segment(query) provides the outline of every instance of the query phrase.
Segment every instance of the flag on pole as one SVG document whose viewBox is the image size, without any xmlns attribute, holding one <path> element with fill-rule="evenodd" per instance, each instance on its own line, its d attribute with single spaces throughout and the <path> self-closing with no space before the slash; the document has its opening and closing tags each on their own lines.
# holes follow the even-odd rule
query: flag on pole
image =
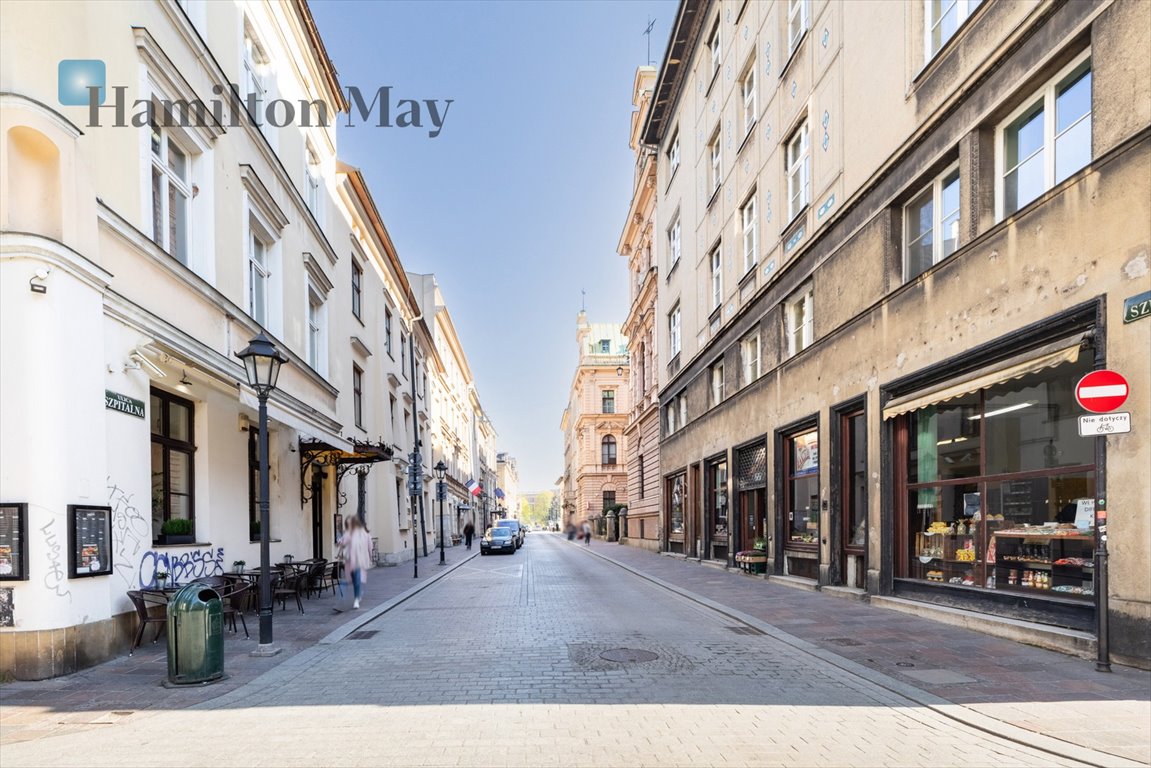
<svg viewBox="0 0 1151 768">
<path fill-rule="evenodd" d="M 494 492 L 496 498 L 501 500 L 505 498 L 505 492 L 501 488 L 497 487 Z"/>
<path fill-rule="evenodd" d="M 466 483 L 466 487 L 473 496 L 478 495 L 482 490 L 482 486 L 478 482 L 473 479 L 468 479 L 470 480 Z"/>
</svg>

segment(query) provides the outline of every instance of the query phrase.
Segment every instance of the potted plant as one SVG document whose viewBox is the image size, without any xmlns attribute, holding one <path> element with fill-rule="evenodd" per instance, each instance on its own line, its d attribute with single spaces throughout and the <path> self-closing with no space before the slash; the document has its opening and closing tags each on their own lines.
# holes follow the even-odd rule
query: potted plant
<svg viewBox="0 0 1151 768">
<path fill-rule="evenodd" d="M 244 560 L 240 559 L 233 562 L 233 570 L 237 573 L 243 573 L 246 563 Z"/>
<path fill-rule="evenodd" d="M 249 525 L 250 541 L 259 541 L 261 537 L 260 525 L 260 521 L 257 519 L 251 521 Z"/>
<path fill-rule="evenodd" d="M 154 580 L 157 587 L 162 590 L 166 587 L 166 583 L 169 577 L 169 572 L 162 570 L 157 570 L 154 574 Z"/>
<path fill-rule="evenodd" d="M 175 518 L 163 522 L 157 543 L 170 545 L 177 544 L 189 544 L 194 542 L 193 524 L 191 520 Z"/>
<path fill-rule="evenodd" d="M 753 546 L 754 550 L 766 551 L 766 542 L 764 538 L 760 537 L 755 540 Z"/>
</svg>

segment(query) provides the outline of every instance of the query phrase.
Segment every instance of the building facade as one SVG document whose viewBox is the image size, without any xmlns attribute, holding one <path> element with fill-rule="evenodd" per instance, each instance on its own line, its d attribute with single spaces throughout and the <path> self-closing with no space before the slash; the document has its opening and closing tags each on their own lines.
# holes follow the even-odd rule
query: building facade
<svg viewBox="0 0 1151 768">
<path fill-rule="evenodd" d="M 586 519 L 601 519 L 605 510 L 627 504 L 626 442 L 624 432 L 628 418 L 628 349 L 618 324 L 589 324 L 582 310 L 577 319 L 578 362 L 569 394 L 569 402 L 561 420 L 565 443 L 564 497 L 568 522 L 579 525 Z"/>
<path fill-rule="evenodd" d="M 498 452 L 497 457 L 497 473 L 495 494 L 498 506 L 504 510 L 506 516 L 517 517 L 520 509 L 520 498 L 518 470 L 515 458 L 509 452 Z"/>
<path fill-rule="evenodd" d="M 682 2 L 644 129 L 644 142 L 658 148 L 657 262 L 663 275 L 656 314 L 668 332 L 659 350 L 664 550 L 731 564 L 740 550 L 765 549 L 772 580 L 869 596 L 873 603 L 938 617 L 955 608 L 979 627 L 1089 654 L 1101 610 L 1110 620 L 1110 652 L 1126 662 L 1148 664 L 1151 612 L 1147 466 L 1151 463 L 1150 324 L 1135 309 L 1151 287 L 1147 253 L 1151 234 L 1151 66 L 1143 53 L 1151 8 L 1143 3 L 955 3 L 939 19 L 933 2 L 836 3 L 807 0 L 768 3 Z M 1079 435 L 1076 382 L 1099 367 L 1120 371 L 1129 381 L 1131 432 L 1101 437 Z M 1105 535 L 1110 555 L 1110 590 L 1097 595 L 1094 556 Z M 1024 620 L 1025 630 L 1010 629 L 1000 618 Z"/>
<path fill-rule="evenodd" d="M 361 173 L 337 161 L 335 124 L 348 104 L 306 4 L 161 2 L 110 5 L 11 3 L 4 8 L 5 40 L 0 57 L 0 471 L 0 675 L 32 680 L 71 672 L 127 651 L 137 623 L 127 591 L 154 586 L 160 571 L 178 583 L 258 564 L 261 532 L 271 537 L 272 559 L 330 557 L 346 516 L 364 516 L 382 563 L 407 560 L 435 534 L 406 492 L 406 464 L 430 418 L 426 372 L 444 364 Z M 262 332 L 288 357 L 269 401 L 270 531 L 259 530 L 258 403 L 236 354 Z M 330 117 L 276 126 L 259 107 L 274 98 Z M 104 103 L 91 112 L 80 80 L 105 78 Z M 212 101 L 233 83 L 257 110 L 234 100 Z M 431 440 L 421 440 L 425 481 L 430 480 Z M 188 104 L 221 104 L 187 120 Z M 130 122 L 116 125 L 120 100 Z"/>
<path fill-rule="evenodd" d="M 656 299 L 659 272 L 655 257 L 656 172 L 658 155 L 642 142 L 642 134 L 650 108 L 657 73 L 654 67 L 637 68 L 633 89 L 633 103 L 636 108 L 632 115 L 630 145 L 635 155 L 635 171 L 631 204 L 617 250 L 628 262 L 630 309 L 621 331 L 628 340 L 630 379 L 628 383 L 630 406 L 625 434 L 629 503 L 625 542 L 658 551 L 661 538 L 659 509 L 661 488 L 659 462 L 660 417 L 658 393 L 659 342 L 660 324 L 656 322 Z"/>
</svg>

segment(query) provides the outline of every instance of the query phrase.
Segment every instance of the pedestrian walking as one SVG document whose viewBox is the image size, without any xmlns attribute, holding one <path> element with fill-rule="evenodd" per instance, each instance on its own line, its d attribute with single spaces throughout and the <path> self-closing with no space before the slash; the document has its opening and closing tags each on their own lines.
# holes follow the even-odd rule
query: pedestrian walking
<svg viewBox="0 0 1151 768">
<path fill-rule="evenodd" d="M 469 550 L 471 549 L 473 537 L 475 532 L 475 528 L 472 522 L 469 520 L 464 527 L 463 532 L 464 533 L 466 549 Z"/>
<path fill-rule="evenodd" d="M 585 520 L 582 527 L 582 532 L 585 546 L 589 546 L 592 538 L 592 527 L 589 521 Z"/>
<path fill-rule="evenodd" d="M 353 609 L 359 609 L 363 586 L 366 580 L 366 570 L 372 568 L 370 533 L 358 515 L 352 515 L 347 518 L 344 533 L 339 542 L 339 549 L 347 571 L 350 575 L 353 587 Z"/>
<path fill-rule="evenodd" d="M 570 521 L 566 524 L 565 531 L 567 540 L 572 541 L 575 539 L 577 532 L 576 526 Z"/>
</svg>

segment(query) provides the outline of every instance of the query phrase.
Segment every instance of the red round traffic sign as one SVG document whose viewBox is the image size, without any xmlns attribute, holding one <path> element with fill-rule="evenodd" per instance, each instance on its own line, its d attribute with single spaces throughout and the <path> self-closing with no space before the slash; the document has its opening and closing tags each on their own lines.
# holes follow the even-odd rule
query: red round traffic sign
<svg viewBox="0 0 1151 768">
<path fill-rule="evenodd" d="M 1119 408 L 1127 399 L 1129 391 L 1127 380 L 1119 373 L 1109 370 L 1099 370 L 1087 374 L 1078 382 L 1075 392 L 1078 403 L 1085 409 L 1094 413 L 1106 413 Z"/>
</svg>

